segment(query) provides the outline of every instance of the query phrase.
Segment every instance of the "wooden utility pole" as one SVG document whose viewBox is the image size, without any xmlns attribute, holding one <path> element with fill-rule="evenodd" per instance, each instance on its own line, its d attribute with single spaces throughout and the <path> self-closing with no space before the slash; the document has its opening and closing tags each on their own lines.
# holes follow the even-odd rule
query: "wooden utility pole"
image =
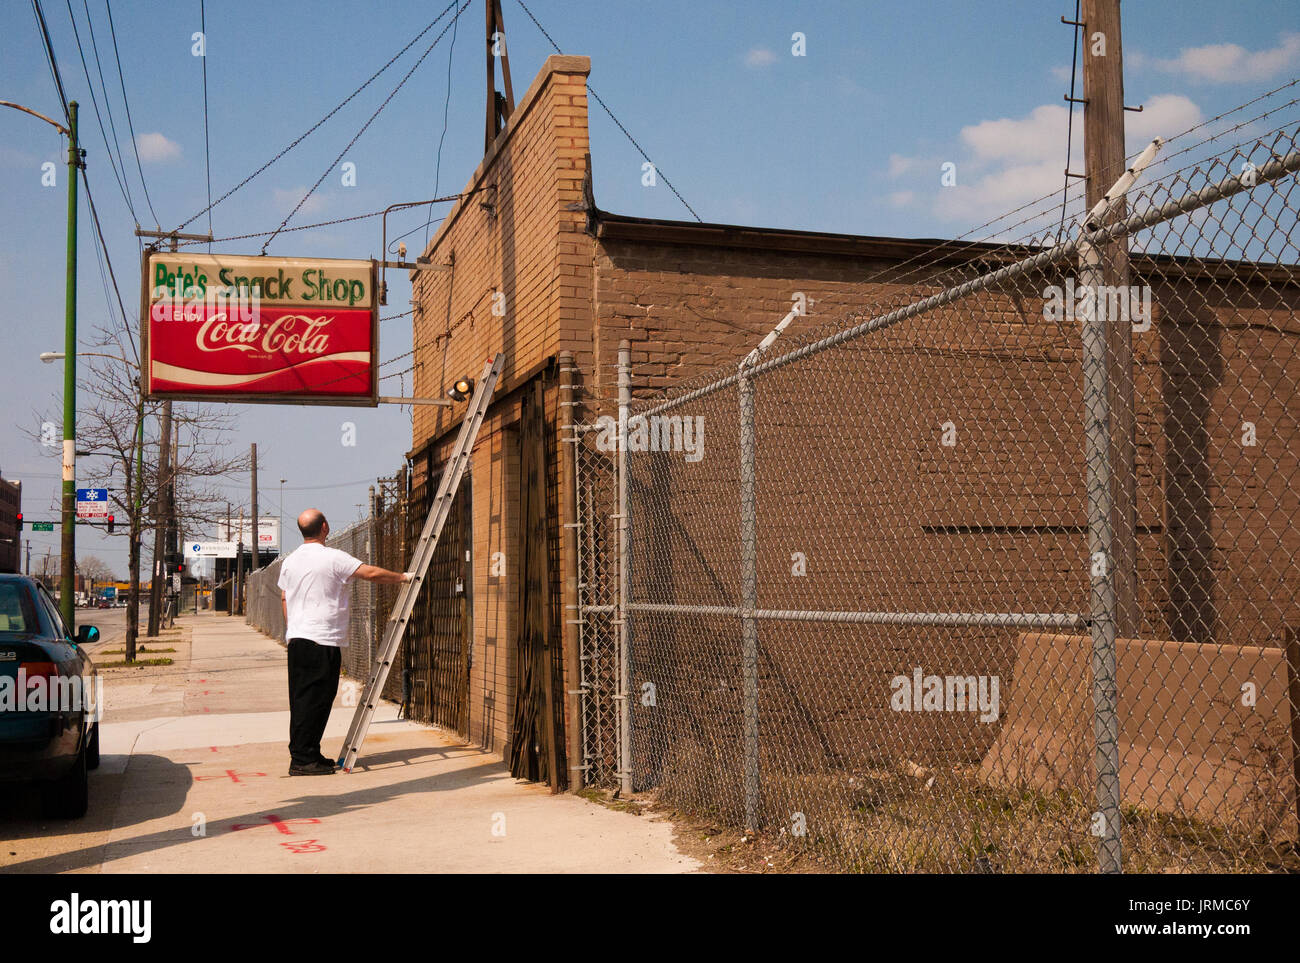
<svg viewBox="0 0 1300 963">
<path fill-rule="evenodd" d="M 242 536 L 243 532 L 244 516 L 242 507 L 239 512 L 236 567 L 233 591 L 235 601 L 232 610 L 232 614 L 243 614 L 243 607 L 242 586 L 244 578 L 244 554 L 245 548 Z"/>
<path fill-rule="evenodd" d="M 223 567 L 228 588 L 227 597 L 227 616 L 234 616 L 234 588 L 233 567 L 228 559 L 223 559 Z M 230 503 L 228 501 L 226 516 L 226 539 L 233 542 L 238 540 L 231 527 L 232 519 Z"/>
<path fill-rule="evenodd" d="M 505 38 L 504 22 L 500 0 L 484 0 L 486 17 L 486 69 L 487 91 L 485 137 L 484 151 L 488 151 L 514 109 L 515 105 Z M 495 63 L 498 56 L 502 64 L 502 77 L 505 94 L 501 95 L 496 89 Z"/>
<path fill-rule="evenodd" d="M 260 519 L 258 511 L 257 451 L 257 443 L 251 443 L 251 501 L 252 519 L 251 523 L 253 548 L 249 572 L 256 572 L 259 566 L 260 538 Z"/>
<path fill-rule="evenodd" d="M 159 631 L 164 570 L 165 534 L 168 519 L 167 506 L 171 470 L 172 404 L 168 401 L 162 405 L 162 421 L 160 433 L 158 467 L 155 480 L 154 507 L 154 534 L 153 573 L 151 581 L 148 632 L 149 637 L 156 637 Z"/>
<path fill-rule="evenodd" d="M 1137 495 L 1132 334 L 1130 313 L 1123 309 L 1117 317 L 1107 317 L 1107 354 L 1109 382 L 1112 489 L 1114 503 L 1112 557 L 1116 602 L 1116 630 L 1120 639 L 1137 636 L 1141 625 L 1137 579 Z M 1083 25 L 1084 140 L 1088 208 L 1095 206 L 1126 169 L 1120 0 L 1081 0 L 1081 18 Z M 1119 292 L 1119 296 L 1096 297 L 1095 308 L 1130 307 L 1128 245 L 1126 236 L 1098 249 L 1103 284 Z M 1106 222 L 1124 217 L 1126 206 L 1121 200 L 1114 207 Z"/>
</svg>

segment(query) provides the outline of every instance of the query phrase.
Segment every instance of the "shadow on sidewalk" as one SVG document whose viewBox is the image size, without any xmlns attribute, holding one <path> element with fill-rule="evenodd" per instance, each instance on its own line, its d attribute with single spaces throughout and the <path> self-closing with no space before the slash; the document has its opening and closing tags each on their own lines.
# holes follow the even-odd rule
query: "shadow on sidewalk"
<svg viewBox="0 0 1300 963">
<path fill-rule="evenodd" d="M 54 873 L 94 867 L 113 856 L 112 849 L 127 849 L 132 856 L 187 845 L 201 845 L 208 840 L 234 831 L 236 825 L 248 826 L 265 820 L 270 813 L 287 823 L 294 819 L 324 819 L 377 805 L 406 795 L 449 791 L 467 788 L 490 777 L 508 774 L 500 760 L 494 760 L 463 769 L 423 776 L 392 784 L 347 790 L 347 782 L 358 778 L 358 773 L 319 777 L 312 780 L 331 779 L 342 785 L 338 795 L 301 797 L 267 804 L 267 809 L 249 812 L 208 824 L 208 837 L 193 837 L 188 814 L 171 829 L 142 836 L 114 839 L 105 846 L 11 864 L 4 867 L 5 873 Z M 147 790 L 142 795 L 134 792 L 122 801 L 122 807 L 135 808 L 135 795 L 141 795 L 147 800 L 152 793 Z M 154 818 L 174 813 L 174 809 L 154 812 Z M 404 750 L 391 755 L 409 756 L 413 750 Z M 167 869 L 170 873 L 184 870 Z M 87 831 L 89 826 L 76 831 Z"/>
<path fill-rule="evenodd" d="M 146 754 L 131 757 L 126 772 L 91 772 L 89 785 L 90 805 L 86 816 L 80 819 L 50 819 L 42 816 L 39 786 L 33 783 L 7 783 L 0 795 L 0 839 L 9 842 L 37 838 L 45 840 L 94 834 L 161 818 L 181 811 L 193 783 L 190 767 L 176 763 L 166 757 Z M 40 872 L 54 872 L 96 864 L 98 858 L 86 859 L 103 848 L 98 845 L 77 852 L 54 855 L 40 861 L 47 867 Z M 134 787 L 143 787 L 144 791 L 134 792 L 128 806 L 116 804 L 129 779 Z M 21 864 L 6 865 L 10 850 L 5 850 L 0 856 L 0 866 L 8 873 Z"/>
</svg>

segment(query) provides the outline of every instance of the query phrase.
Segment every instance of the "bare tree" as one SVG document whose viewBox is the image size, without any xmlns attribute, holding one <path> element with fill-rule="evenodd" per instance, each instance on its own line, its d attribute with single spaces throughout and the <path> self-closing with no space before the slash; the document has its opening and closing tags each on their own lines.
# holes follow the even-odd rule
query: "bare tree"
<svg viewBox="0 0 1300 963">
<path fill-rule="evenodd" d="M 83 577 L 94 582 L 100 582 L 117 581 L 110 565 L 95 555 L 79 555 L 77 559 L 77 567 Z"/>
<path fill-rule="evenodd" d="M 158 498 L 168 484 L 176 488 L 176 509 L 182 529 L 192 531 L 216 521 L 218 504 L 224 517 L 225 497 L 213 486 L 214 479 L 240 475 L 248 470 L 248 455 L 230 444 L 236 420 L 219 406 L 173 402 L 173 421 L 180 427 L 180 455 L 171 461 L 166 477 L 159 477 L 160 447 L 173 441 L 160 436 L 157 416 L 162 403 L 144 400 L 136 341 L 128 327 L 116 330 L 100 329 L 97 350 L 78 353 L 88 362 L 79 381 L 77 445 L 85 460 L 78 472 L 91 485 L 108 488 L 115 515 L 125 517 L 129 548 L 130 588 L 127 611 L 125 660 L 134 661 L 139 630 L 140 573 L 143 539 L 147 531 L 164 520 L 155 514 L 167 500 Z M 154 559 L 154 577 L 159 573 L 162 559 Z M 40 432 L 28 432 L 39 440 Z"/>
</svg>

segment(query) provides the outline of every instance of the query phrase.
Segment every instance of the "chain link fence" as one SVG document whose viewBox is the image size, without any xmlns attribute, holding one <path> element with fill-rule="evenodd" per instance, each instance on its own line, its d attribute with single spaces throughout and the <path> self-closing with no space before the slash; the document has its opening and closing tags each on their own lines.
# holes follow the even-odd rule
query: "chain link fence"
<svg viewBox="0 0 1300 963">
<path fill-rule="evenodd" d="M 1087 217 L 1082 196 L 1068 192 L 995 223 L 987 243 L 947 243 L 864 284 L 861 310 L 657 398 L 623 402 L 618 421 L 575 428 L 586 782 L 655 791 L 678 807 L 783 839 L 848 870 L 995 872 L 1298 871 L 1298 824 L 1300 509 L 1300 233 L 1296 222 L 1300 132 L 1293 100 L 1170 141 L 1128 197 Z"/>
<path fill-rule="evenodd" d="M 349 618 L 347 647 L 343 649 L 343 672 L 350 679 L 364 686 L 379 647 L 385 623 L 395 599 L 396 586 L 378 585 L 356 578 L 349 581 Z M 398 571 L 404 571 L 406 501 L 399 498 L 367 518 L 330 537 L 326 543 L 367 563 Z M 246 590 L 246 621 L 272 638 L 285 641 L 285 622 L 278 581 L 283 555 L 247 577 Z M 402 673 L 391 673 L 382 694 L 384 698 L 405 703 L 402 686 Z M 403 662 L 399 653 L 398 664 Z"/>
<path fill-rule="evenodd" d="M 580 708 L 583 743 L 582 769 L 585 785 L 616 785 L 620 774 L 619 762 L 620 704 L 618 627 L 615 608 L 618 590 L 614 554 L 617 550 L 617 489 L 614 457 L 597 445 L 599 431 L 588 425 L 572 425 L 570 440 L 576 465 L 576 539 L 578 566 L 578 614 L 575 633 L 580 655 Z"/>
</svg>

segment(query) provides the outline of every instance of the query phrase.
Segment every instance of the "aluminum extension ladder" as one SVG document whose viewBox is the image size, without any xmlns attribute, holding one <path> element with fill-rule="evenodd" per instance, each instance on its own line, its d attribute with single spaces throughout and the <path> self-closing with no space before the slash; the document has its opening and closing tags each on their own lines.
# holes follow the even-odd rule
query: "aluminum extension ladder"
<svg viewBox="0 0 1300 963">
<path fill-rule="evenodd" d="M 449 514 L 472 448 L 501 372 L 504 355 L 499 353 L 488 361 L 476 385 L 452 453 L 443 470 L 439 486 L 414 553 L 410 570 L 415 578 L 401 585 L 396 603 L 387 622 L 379 654 L 349 728 L 338 763 L 342 770 L 350 772 L 354 766 L 370 725 L 383 688 L 400 645 L 417 596 Z"/>
</svg>

